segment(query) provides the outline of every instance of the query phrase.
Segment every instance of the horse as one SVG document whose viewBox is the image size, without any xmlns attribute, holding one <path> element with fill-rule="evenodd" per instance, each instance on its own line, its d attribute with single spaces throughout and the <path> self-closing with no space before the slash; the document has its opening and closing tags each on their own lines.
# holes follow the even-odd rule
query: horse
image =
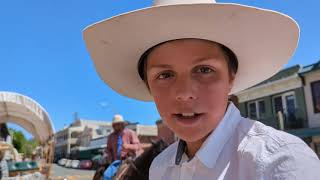
<svg viewBox="0 0 320 180">
<path fill-rule="evenodd" d="M 154 158 L 164 150 L 168 145 L 161 139 L 155 142 L 150 142 L 153 144 L 139 156 L 135 159 L 134 160 L 130 159 L 123 160 L 116 174 L 113 178 L 113 180 L 137 180 L 135 179 L 144 180 L 148 180 L 149 178 L 149 169 Z M 103 180 L 103 173 L 106 169 L 106 167 L 100 167 L 96 172 L 94 176 L 93 180 Z"/>
<path fill-rule="evenodd" d="M 105 161 L 104 164 L 103 163 L 100 167 L 99 166 L 95 172 L 93 179 L 94 180 L 103 180 L 103 176 L 104 172 L 107 168 L 109 165 L 110 164 Z"/>
</svg>

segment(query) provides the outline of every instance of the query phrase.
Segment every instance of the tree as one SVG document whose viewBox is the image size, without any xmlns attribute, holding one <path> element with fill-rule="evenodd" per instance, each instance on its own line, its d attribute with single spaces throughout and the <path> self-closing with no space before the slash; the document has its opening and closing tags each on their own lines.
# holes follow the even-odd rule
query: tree
<svg viewBox="0 0 320 180">
<path fill-rule="evenodd" d="M 21 131 L 13 130 L 15 129 L 11 129 L 9 130 L 12 137 L 12 143 L 15 148 L 16 148 L 19 153 L 23 153 L 25 157 L 31 157 L 32 154 L 35 149 L 39 144 L 35 139 L 27 140 L 24 135 Z"/>
<path fill-rule="evenodd" d="M 12 137 L 12 142 L 13 146 L 17 149 L 17 151 L 21 153 L 23 146 L 26 142 L 26 139 L 24 135 L 21 131 L 17 131 L 13 129 L 10 128 L 9 130 Z"/>
<path fill-rule="evenodd" d="M 22 152 L 25 156 L 26 157 L 31 157 L 33 152 L 39 144 L 35 139 L 30 139 L 32 140 L 27 140 L 23 146 L 22 148 Z"/>
</svg>

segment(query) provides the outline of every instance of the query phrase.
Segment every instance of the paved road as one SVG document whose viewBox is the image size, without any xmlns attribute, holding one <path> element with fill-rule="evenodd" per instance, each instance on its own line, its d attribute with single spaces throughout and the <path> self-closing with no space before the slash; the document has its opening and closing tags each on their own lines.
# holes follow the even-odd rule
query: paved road
<svg viewBox="0 0 320 180">
<path fill-rule="evenodd" d="M 56 164 L 52 164 L 52 168 L 51 175 L 52 180 L 63 180 L 63 178 L 67 178 L 69 180 L 92 180 L 94 173 L 94 171 L 92 170 L 81 170 L 69 168 L 62 167 Z"/>
</svg>

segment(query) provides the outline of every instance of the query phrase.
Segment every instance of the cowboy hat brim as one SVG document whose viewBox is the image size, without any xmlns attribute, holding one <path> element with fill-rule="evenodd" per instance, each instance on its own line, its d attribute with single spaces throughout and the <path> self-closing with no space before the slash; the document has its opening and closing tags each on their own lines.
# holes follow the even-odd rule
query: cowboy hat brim
<svg viewBox="0 0 320 180">
<path fill-rule="evenodd" d="M 137 66 L 141 55 L 148 49 L 162 42 L 176 39 L 193 38 L 204 39 L 214 41 L 223 44 L 232 50 L 237 55 L 239 66 L 233 88 L 230 94 L 235 93 L 250 87 L 270 77 L 279 71 L 289 60 L 293 54 L 297 46 L 299 37 L 299 28 L 296 22 L 288 16 L 277 12 L 236 4 L 229 4 L 215 3 L 213 4 L 186 4 L 162 6 L 157 6 L 130 12 L 110 18 L 87 27 L 84 31 L 84 37 L 87 48 L 94 62 L 97 71 L 100 76 L 112 89 L 125 96 L 136 99 L 146 101 L 152 101 L 153 99 L 144 83 L 139 76 Z"/>
<path fill-rule="evenodd" d="M 115 121 L 117 122 L 112 122 L 112 125 L 117 124 L 129 124 L 125 121 Z"/>
</svg>

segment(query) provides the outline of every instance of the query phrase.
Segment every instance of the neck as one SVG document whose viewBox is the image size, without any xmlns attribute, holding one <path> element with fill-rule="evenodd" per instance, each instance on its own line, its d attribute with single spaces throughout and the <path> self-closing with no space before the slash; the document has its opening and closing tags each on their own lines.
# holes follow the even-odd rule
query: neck
<svg viewBox="0 0 320 180">
<path fill-rule="evenodd" d="M 186 153 L 189 159 L 193 158 L 198 150 L 199 150 L 203 143 L 209 135 L 210 133 L 209 134 L 197 141 L 191 142 L 186 142 L 187 146 L 187 150 Z"/>
<path fill-rule="evenodd" d="M 186 153 L 189 159 L 193 158 L 198 150 L 200 149 L 203 143 L 211 133 L 211 132 L 202 138 L 196 141 L 192 142 L 186 142 L 187 146 L 187 148 Z M 226 112 L 229 106 L 230 102 L 228 102 L 226 109 L 226 111 L 224 112 Z M 221 117 L 221 121 L 223 118 L 224 117 Z M 220 121 L 219 122 L 220 124 Z"/>
</svg>

